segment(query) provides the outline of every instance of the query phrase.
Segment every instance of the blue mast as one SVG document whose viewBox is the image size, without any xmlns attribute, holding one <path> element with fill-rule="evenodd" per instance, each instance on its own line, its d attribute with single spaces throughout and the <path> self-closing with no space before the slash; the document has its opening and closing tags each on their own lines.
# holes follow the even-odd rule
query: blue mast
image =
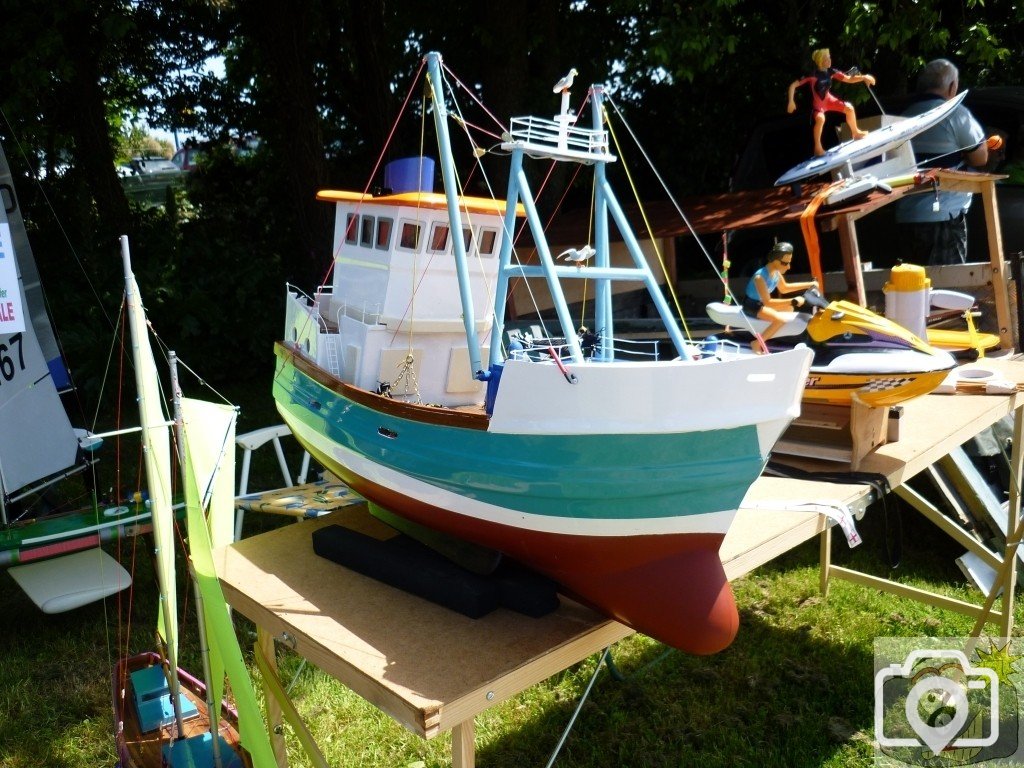
<svg viewBox="0 0 1024 768">
<path fill-rule="evenodd" d="M 453 251 L 460 290 L 463 317 L 472 375 L 476 377 L 483 375 L 480 349 L 475 326 L 475 317 L 464 241 L 462 235 L 461 217 L 458 205 L 459 192 L 452 160 L 452 152 L 447 126 L 447 112 L 445 107 L 440 67 L 441 57 L 436 51 L 427 54 L 428 75 L 434 108 L 434 120 L 439 146 L 439 152 L 450 226 L 450 235 L 453 240 Z"/>
</svg>

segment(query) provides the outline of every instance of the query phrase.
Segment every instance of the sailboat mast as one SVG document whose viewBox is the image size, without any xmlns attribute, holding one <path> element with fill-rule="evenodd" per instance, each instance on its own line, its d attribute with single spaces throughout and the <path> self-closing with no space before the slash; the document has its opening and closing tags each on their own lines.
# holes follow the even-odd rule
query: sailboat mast
<svg viewBox="0 0 1024 768">
<path fill-rule="evenodd" d="M 156 396 L 158 391 L 156 372 L 140 296 L 132 269 L 127 236 L 120 237 L 125 283 L 126 306 L 132 343 L 143 450 L 151 503 L 156 569 L 160 593 L 160 605 L 169 671 L 169 690 L 178 732 L 184 734 L 184 725 L 180 705 L 180 684 L 178 675 L 176 591 L 173 538 L 173 515 L 170 498 L 170 453 L 166 422 Z"/>
<path fill-rule="evenodd" d="M 447 113 L 444 101 L 440 66 L 441 56 L 436 52 L 429 52 L 427 56 L 428 76 L 433 102 L 435 127 L 439 146 L 442 175 L 446 196 L 450 230 L 450 235 L 453 239 L 453 250 L 462 306 L 463 319 L 466 333 L 471 375 L 475 377 L 482 372 L 483 368 L 477 335 L 471 287 L 460 213 L 458 206 L 459 192 L 452 160 L 452 151 L 447 125 Z"/>
<path fill-rule="evenodd" d="M 193 585 L 193 591 L 196 602 L 196 617 L 198 628 L 198 637 L 205 689 L 205 697 L 207 708 L 209 729 L 211 734 L 211 746 L 215 768 L 222 768 L 223 763 L 217 725 L 219 721 L 219 708 L 216 704 L 213 692 L 209 645 L 207 639 L 204 602 L 201 590 L 190 561 L 189 572 Z M 173 406 L 172 410 L 177 441 L 179 465 L 183 467 L 186 460 L 184 426 L 181 403 L 182 397 L 178 373 L 176 352 L 168 350 L 168 360 Z"/>
</svg>

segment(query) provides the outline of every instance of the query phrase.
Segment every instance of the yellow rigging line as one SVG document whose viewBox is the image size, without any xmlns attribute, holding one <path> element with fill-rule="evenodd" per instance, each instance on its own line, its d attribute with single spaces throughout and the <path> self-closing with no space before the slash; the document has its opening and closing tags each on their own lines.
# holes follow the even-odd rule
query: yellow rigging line
<svg viewBox="0 0 1024 768">
<path fill-rule="evenodd" d="M 621 150 L 617 136 L 611 122 L 607 111 L 602 107 L 604 121 L 608 126 L 611 137 L 623 169 L 627 176 L 632 192 L 640 211 L 650 241 L 656 255 L 671 296 L 674 307 L 679 317 L 684 334 L 688 340 L 692 340 L 675 288 L 666 268 L 662 254 L 649 222 L 647 215 L 631 173 Z"/>
<path fill-rule="evenodd" d="M 587 244 L 591 243 L 594 229 L 594 202 L 596 198 L 596 178 L 592 176 L 592 183 L 590 213 L 587 236 Z M 587 290 L 589 278 L 583 278 L 583 293 L 581 302 L 581 306 L 579 327 L 582 327 L 585 316 L 585 310 L 587 298 Z"/>
</svg>

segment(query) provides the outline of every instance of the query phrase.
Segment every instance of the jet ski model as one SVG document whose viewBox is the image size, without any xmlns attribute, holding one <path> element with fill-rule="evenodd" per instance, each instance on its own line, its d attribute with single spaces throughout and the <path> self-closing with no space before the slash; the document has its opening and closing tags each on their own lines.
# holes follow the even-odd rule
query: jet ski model
<svg viewBox="0 0 1024 768">
<path fill-rule="evenodd" d="M 846 301 L 828 301 L 815 289 L 803 293 L 804 303 L 811 311 L 782 313 L 788 321 L 766 344 L 772 353 L 804 344 L 814 352 L 803 397 L 805 403 L 849 405 L 855 392 L 859 400 L 869 406 L 891 406 L 930 392 L 940 385 L 956 362 L 951 353 L 934 348 L 902 326 L 857 304 Z M 706 308 L 711 319 L 727 329 L 718 339 L 736 342 L 740 354 L 755 354 L 748 347 L 754 333 L 760 333 L 769 326 L 767 322 L 747 316 L 738 305 L 712 302 Z"/>
</svg>

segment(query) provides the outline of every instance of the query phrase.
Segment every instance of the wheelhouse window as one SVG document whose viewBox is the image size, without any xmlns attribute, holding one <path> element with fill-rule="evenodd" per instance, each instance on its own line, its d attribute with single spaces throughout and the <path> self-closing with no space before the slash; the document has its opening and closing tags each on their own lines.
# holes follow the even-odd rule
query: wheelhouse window
<svg viewBox="0 0 1024 768">
<path fill-rule="evenodd" d="M 494 255 L 497 238 L 497 230 L 491 229 L 481 229 L 479 233 L 479 253 L 483 256 L 490 256 Z"/>
<path fill-rule="evenodd" d="M 468 227 L 464 227 L 462 230 L 464 248 L 467 255 L 471 253 L 473 242 L 472 228 Z"/>
<path fill-rule="evenodd" d="M 394 223 L 393 219 L 381 217 L 377 221 L 377 228 L 375 245 L 376 249 L 385 250 L 389 248 Z"/>
<path fill-rule="evenodd" d="M 358 234 L 359 216 L 353 213 L 347 214 L 345 234 L 345 242 L 349 244 L 356 244 L 358 240 Z"/>
<path fill-rule="evenodd" d="M 374 243 L 374 237 L 375 217 L 363 215 L 361 222 L 360 245 L 366 247 L 371 247 Z"/>
<path fill-rule="evenodd" d="M 449 228 L 447 224 L 435 223 L 432 228 L 430 238 L 428 250 L 433 253 L 442 253 L 447 251 L 449 243 Z"/>
<path fill-rule="evenodd" d="M 420 246 L 422 224 L 414 222 L 405 221 L 401 223 L 401 227 L 398 247 L 403 250 L 418 251 Z"/>
</svg>

